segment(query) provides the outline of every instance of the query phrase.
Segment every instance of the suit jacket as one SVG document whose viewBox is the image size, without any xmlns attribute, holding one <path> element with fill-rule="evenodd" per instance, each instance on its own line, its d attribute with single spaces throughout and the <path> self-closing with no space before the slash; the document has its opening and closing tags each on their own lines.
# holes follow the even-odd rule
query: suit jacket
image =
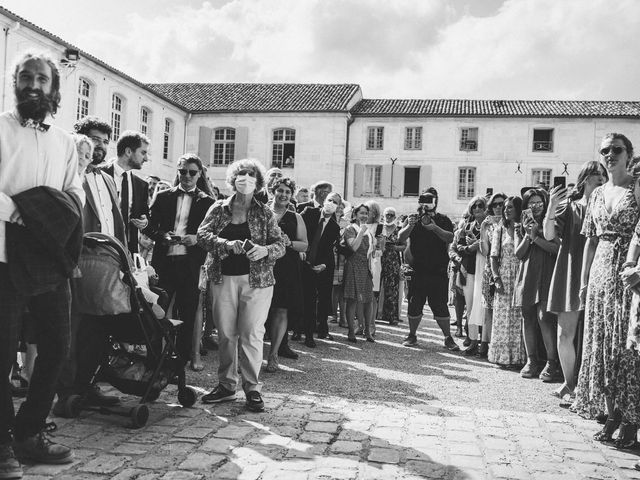
<svg viewBox="0 0 640 480">
<path fill-rule="evenodd" d="M 296 207 L 296 211 L 297 213 L 301 213 L 307 208 L 316 208 L 315 205 L 314 200 L 310 200 L 310 201 L 297 204 Z"/>
<path fill-rule="evenodd" d="M 334 248 L 337 244 L 340 234 L 340 228 L 332 215 L 328 220 L 319 241 L 316 258 L 312 265 L 326 264 L 327 269 L 333 269 L 335 264 L 334 257 Z M 301 214 L 307 230 L 307 236 L 309 244 L 309 252 L 319 224 L 321 213 L 321 208 L 317 207 L 307 207 Z"/>
<path fill-rule="evenodd" d="M 129 214 L 129 219 L 134 218 L 139 218 L 143 215 L 149 216 L 149 208 L 148 203 L 149 199 L 148 190 L 148 183 L 134 174 L 132 174 L 132 202 Z M 124 227 L 128 230 L 128 243 L 129 250 L 133 253 L 138 253 L 138 229 L 130 223 Z M 114 168 L 113 162 L 102 169 L 103 171 L 114 178 Z"/>
<path fill-rule="evenodd" d="M 115 183 L 112 177 L 102 171 L 98 171 L 104 181 L 109 192 L 109 196 L 111 201 L 114 224 L 114 235 L 123 245 L 127 244 L 125 237 L 125 228 L 119 206 L 119 201 Z M 83 224 L 85 233 L 92 232 L 101 232 L 101 225 L 97 205 L 85 175 L 83 182 L 83 186 L 86 196 L 86 201 L 83 211 Z"/>
<path fill-rule="evenodd" d="M 151 207 L 149 225 L 143 232 L 151 238 L 156 241 L 151 262 L 160 277 L 162 277 L 162 272 L 167 270 L 168 265 L 167 255 L 169 247 L 165 240 L 167 232 L 173 231 L 177 212 L 177 203 L 180 192 L 177 186 L 159 193 Z M 192 201 L 187 223 L 187 234 L 193 235 L 197 234 L 198 229 L 205 217 L 208 210 L 215 201 L 200 190 L 196 188 L 196 195 Z M 193 275 L 198 278 L 200 267 L 205 262 L 206 251 L 197 245 L 187 248 L 187 254 Z"/>
</svg>

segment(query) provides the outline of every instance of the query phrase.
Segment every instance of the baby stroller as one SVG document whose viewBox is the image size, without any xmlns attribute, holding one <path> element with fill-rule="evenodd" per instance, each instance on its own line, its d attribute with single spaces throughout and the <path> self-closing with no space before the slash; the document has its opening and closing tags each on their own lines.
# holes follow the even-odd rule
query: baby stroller
<svg viewBox="0 0 640 480">
<path fill-rule="evenodd" d="M 81 314 L 96 316 L 108 324 L 109 339 L 105 357 L 94 373 L 91 383 L 104 380 L 123 393 L 140 397 L 140 403 L 131 408 L 115 407 L 89 407 L 84 405 L 83 396 L 71 395 L 65 401 L 65 413 L 71 417 L 79 416 L 81 410 L 93 410 L 101 413 L 130 417 L 134 428 L 140 428 L 146 424 L 149 414 L 146 403 L 157 399 L 168 383 L 177 379 L 179 404 L 189 408 L 195 403 L 197 396 L 195 390 L 187 386 L 184 366 L 176 354 L 175 341 L 176 333 L 182 322 L 165 318 L 158 319 L 154 313 L 134 275 L 134 265 L 127 249 L 114 237 L 99 233 L 88 233 L 84 235 L 80 267 L 83 276 L 78 281 L 74 296 L 74 303 Z M 132 349 L 131 345 L 143 346 L 141 354 Z"/>
</svg>

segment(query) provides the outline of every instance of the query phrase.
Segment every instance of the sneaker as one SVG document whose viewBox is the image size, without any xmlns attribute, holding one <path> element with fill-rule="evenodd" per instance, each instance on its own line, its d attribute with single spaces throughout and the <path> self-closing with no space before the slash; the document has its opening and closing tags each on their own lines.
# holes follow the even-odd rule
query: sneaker
<svg viewBox="0 0 640 480">
<path fill-rule="evenodd" d="M 74 459 L 72 450 L 68 447 L 54 442 L 47 437 L 58 428 L 54 422 L 49 423 L 37 434 L 20 441 L 15 440 L 13 444 L 13 448 L 17 457 L 21 459 L 25 459 L 35 463 L 56 464 L 62 464 L 71 463 Z"/>
<path fill-rule="evenodd" d="M 450 335 L 445 338 L 444 343 L 444 347 L 450 351 L 455 352 L 460 351 L 459 347 L 453 338 Z"/>
<path fill-rule="evenodd" d="M 213 403 L 219 403 L 224 402 L 231 401 L 236 399 L 236 393 L 233 391 L 227 389 L 223 386 L 219 384 L 208 394 L 204 395 L 201 399 L 202 402 L 206 404 Z"/>
<path fill-rule="evenodd" d="M 0 447 L 0 479 L 22 479 L 23 473 L 21 466 L 16 457 L 13 448 L 7 444 L 2 444 Z"/>
<path fill-rule="evenodd" d="M 402 343 L 403 346 L 407 346 L 411 347 L 419 345 L 418 344 L 416 335 L 411 335 L 410 333 Z"/>
<path fill-rule="evenodd" d="M 255 412 L 260 412 L 264 411 L 264 402 L 262 398 L 261 393 L 257 391 L 250 391 L 246 393 L 246 406 L 248 410 Z"/>
<path fill-rule="evenodd" d="M 543 369 L 540 374 L 539 377 L 542 381 L 546 383 L 550 383 L 561 380 L 563 378 L 561 370 L 556 362 L 552 362 L 548 361 Z"/>
<path fill-rule="evenodd" d="M 538 377 L 539 373 L 538 367 L 537 367 L 536 363 L 531 361 L 532 360 L 528 360 L 524 367 L 521 369 L 520 373 L 521 377 L 526 378 L 534 378 Z"/>
</svg>

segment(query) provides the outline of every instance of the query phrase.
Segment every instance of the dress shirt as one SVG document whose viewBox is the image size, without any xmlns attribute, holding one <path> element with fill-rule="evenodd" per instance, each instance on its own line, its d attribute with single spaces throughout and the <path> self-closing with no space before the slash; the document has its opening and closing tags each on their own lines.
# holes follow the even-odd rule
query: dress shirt
<svg viewBox="0 0 640 480">
<path fill-rule="evenodd" d="M 189 193 L 195 192 L 195 187 L 187 192 L 179 185 L 177 192 L 179 193 L 176 208 L 176 216 L 174 226 L 174 235 L 183 236 L 187 234 L 187 224 L 193 198 L 193 196 L 186 193 Z M 168 248 L 167 256 L 186 255 L 187 253 L 187 247 L 184 245 L 175 245 Z"/>
<path fill-rule="evenodd" d="M 32 128 L 22 126 L 18 112 L 6 112 L 0 115 L 0 196 L 5 200 L 0 202 L 0 262 L 7 263 L 6 242 L 6 224 L 15 210 L 14 202 L 8 202 L 7 198 L 32 188 L 40 186 L 46 186 L 78 196 L 84 205 L 85 195 L 78 172 L 78 159 L 75 144 L 71 136 L 60 128 L 53 125 L 45 132 Z"/>
<path fill-rule="evenodd" d="M 119 198 L 122 203 L 121 194 L 122 182 L 122 178 L 125 173 L 127 174 L 128 184 L 128 208 L 129 216 L 131 212 L 133 197 L 133 192 L 132 177 L 131 179 L 132 172 L 126 171 L 115 161 L 113 164 L 114 168 L 114 179 Z"/>
<path fill-rule="evenodd" d="M 85 177 L 89 186 L 92 195 L 98 212 L 99 219 L 101 226 L 101 233 L 108 234 L 115 237 L 115 230 L 111 196 L 101 172 L 95 171 L 96 172 L 87 173 Z"/>
</svg>

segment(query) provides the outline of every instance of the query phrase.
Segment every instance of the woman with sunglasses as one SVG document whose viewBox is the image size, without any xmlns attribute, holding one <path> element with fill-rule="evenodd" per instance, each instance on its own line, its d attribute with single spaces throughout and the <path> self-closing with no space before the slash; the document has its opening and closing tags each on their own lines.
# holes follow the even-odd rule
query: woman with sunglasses
<svg viewBox="0 0 640 480">
<path fill-rule="evenodd" d="M 451 249 L 460 256 L 462 266 L 467 272 L 464 284 L 460 285 L 464 295 L 466 305 L 468 322 L 468 337 L 464 344 L 468 347 L 462 352 L 466 355 L 475 355 L 479 342 L 479 328 L 482 324 L 483 316 L 473 314 L 475 307 L 481 308 L 480 301 L 474 303 L 475 288 L 477 283 L 479 293 L 481 283 L 476 281 L 476 273 L 478 273 L 481 279 L 486 259 L 480 255 L 481 263 L 477 264 L 477 253 L 480 247 L 480 227 L 486 216 L 486 199 L 481 196 L 476 196 L 469 202 L 465 215 L 466 221 L 459 230 Z"/>
<path fill-rule="evenodd" d="M 549 207 L 543 223 L 543 232 L 546 239 L 550 241 L 558 237 L 561 242 L 551 282 L 549 299 L 547 309 L 558 315 L 558 353 L 565 381 L 553 394 L 563 400 L 563 404 L 569 405 L 573 402 L 576 383 L 576 365 L 577 355 L 575 343 L 579 319 L 583 309 L 580 303 L 580 287 L 583 251 L 586 238 L 580 234 L 582 227 L 589 199 L 596 188 L 605 183 L 608 178 L 606 170 L 598 161 L 589 161 L 584 164 L 578 176 L 576 185 L 569 193 L 564 186 L 554 187 L 550 193 Z"/>
<path fill-rule="evenodd" d="M 246 407 L 251 411 L 264 411 L 259 375 L 262 364 L 265 323 L 271 302 L 275 281 L 273 270 L 274 263 L 285 254 L 285 239 L 272 210 L 254 198 L 254 192 L 263 189 L 265 175 L 263 166 L 259 161 L 251 159 L 233 161 L 227 169 L 227 183 L 234 193 L 231 197 L 216 202 L 209 210 L 197 233 L 198 245 L 208 252 L 205 265 L 207 277 L 211 286 L 212 310 L 218 327 L 219 351 L 218 384 L 210 393 L 202 397 L 203 403 L 216 403 L 235 400 L 238 383 L 238 361 L 242 377 L 242 385 L 246 398 Z"/>
<path fill-rule="evenodd" d="M 489 200 L 487 210 L 488 215 L 482 223 L 480 230 L 480 243 L 479 254 L 483 257 L 484 263 L 484 268 L 482 274 L 477 270 L 477 287 L 476 291 L 482 293 L 481 306 L 475 311 L 474 315 L 480 316 L 476 322 L 481 322 L 482 328 L 482 333 L 481 342 L 478 348 L 478 356 L 482 358 L 487 358 L 489 344 L 491 340 L 493 309 L 493 299 L 495 292 L 495 288 L 492 281 L 491 262 L 489 260 L 491 249 L 491 242 L 494 230 L 501 223 L 505 199 L 508 197 L 503 193 L 494 193 Z"/>
<path fill-rule="evenodd" d="M 628 387 L 619 373 L 627 371 L 626 358 L 623 354 L 626 347 L 630 313 L 631 292 L 625 288 L 620 272 L 630 265 L 625 264 L 633 233 L 640 217 L 637 199 L 634 193 L 634 181 L 628 170 L 628 166 L 633 157 L 633 145 L 623 134 L 609 133 L 603 138 L 600 148 L 601 161 L 606 168 L 609 178 L 606 184 L 595 189 L 589 201 L 581 233 L 587 238 L 584 251 L 580 293 L 585 303 L 585 319 L 582 362 L 578 378 L 574 408 L 579 414 L 588 418 L 597 417 L 606 406 L 608 417 L 602 430 L 595 435 L 594 439 L 603 442 L 611 441 L 615 431 L 623 420 L 619 401 L 624 398 Z M 626 429 L 621 429 L 620 440 L 624 440 Z"/>
<path fill-rule="evenodd" d="M 542 236 L 542 225 L 548 202 L 547 191 L 533 188 L 526 191 L 523 196 L 522 220 L 520 228 L 516 229 L 516 255 L 521 261 L 514 293 L 514 301 L 522 310 L 524 340 L 528 359 L 520 373 L 523 378 L 539 378 L 546 383 L 560 380 L 562 376 L 559 366 L 557 352 L 557 320 L 555 315 L 547 311 L 547 305 L 550 283 L 560 242 L 556 239 L 549 241 Z M 538 354 L 538 340 L 541 333 L 546 351 L 546 363 L 541 372 L 539 362 L 543 361 Z"/>
<path fill-rule="evenodd" d="M 382 320 L 386 322 L 390 325 L 397 325 L 399 320 L 399 295 L 400 273 L 400 252 L 404 250 L 405 246 L 398 243 L 398 227 L 396 221 L 396 210 L 392 207 L 386 207 L 383 213 L 383 221 L 381 235 L 384 239 L 383 244 L 381 281 L 381 296 L 383 297 Z"/>
</svg>

